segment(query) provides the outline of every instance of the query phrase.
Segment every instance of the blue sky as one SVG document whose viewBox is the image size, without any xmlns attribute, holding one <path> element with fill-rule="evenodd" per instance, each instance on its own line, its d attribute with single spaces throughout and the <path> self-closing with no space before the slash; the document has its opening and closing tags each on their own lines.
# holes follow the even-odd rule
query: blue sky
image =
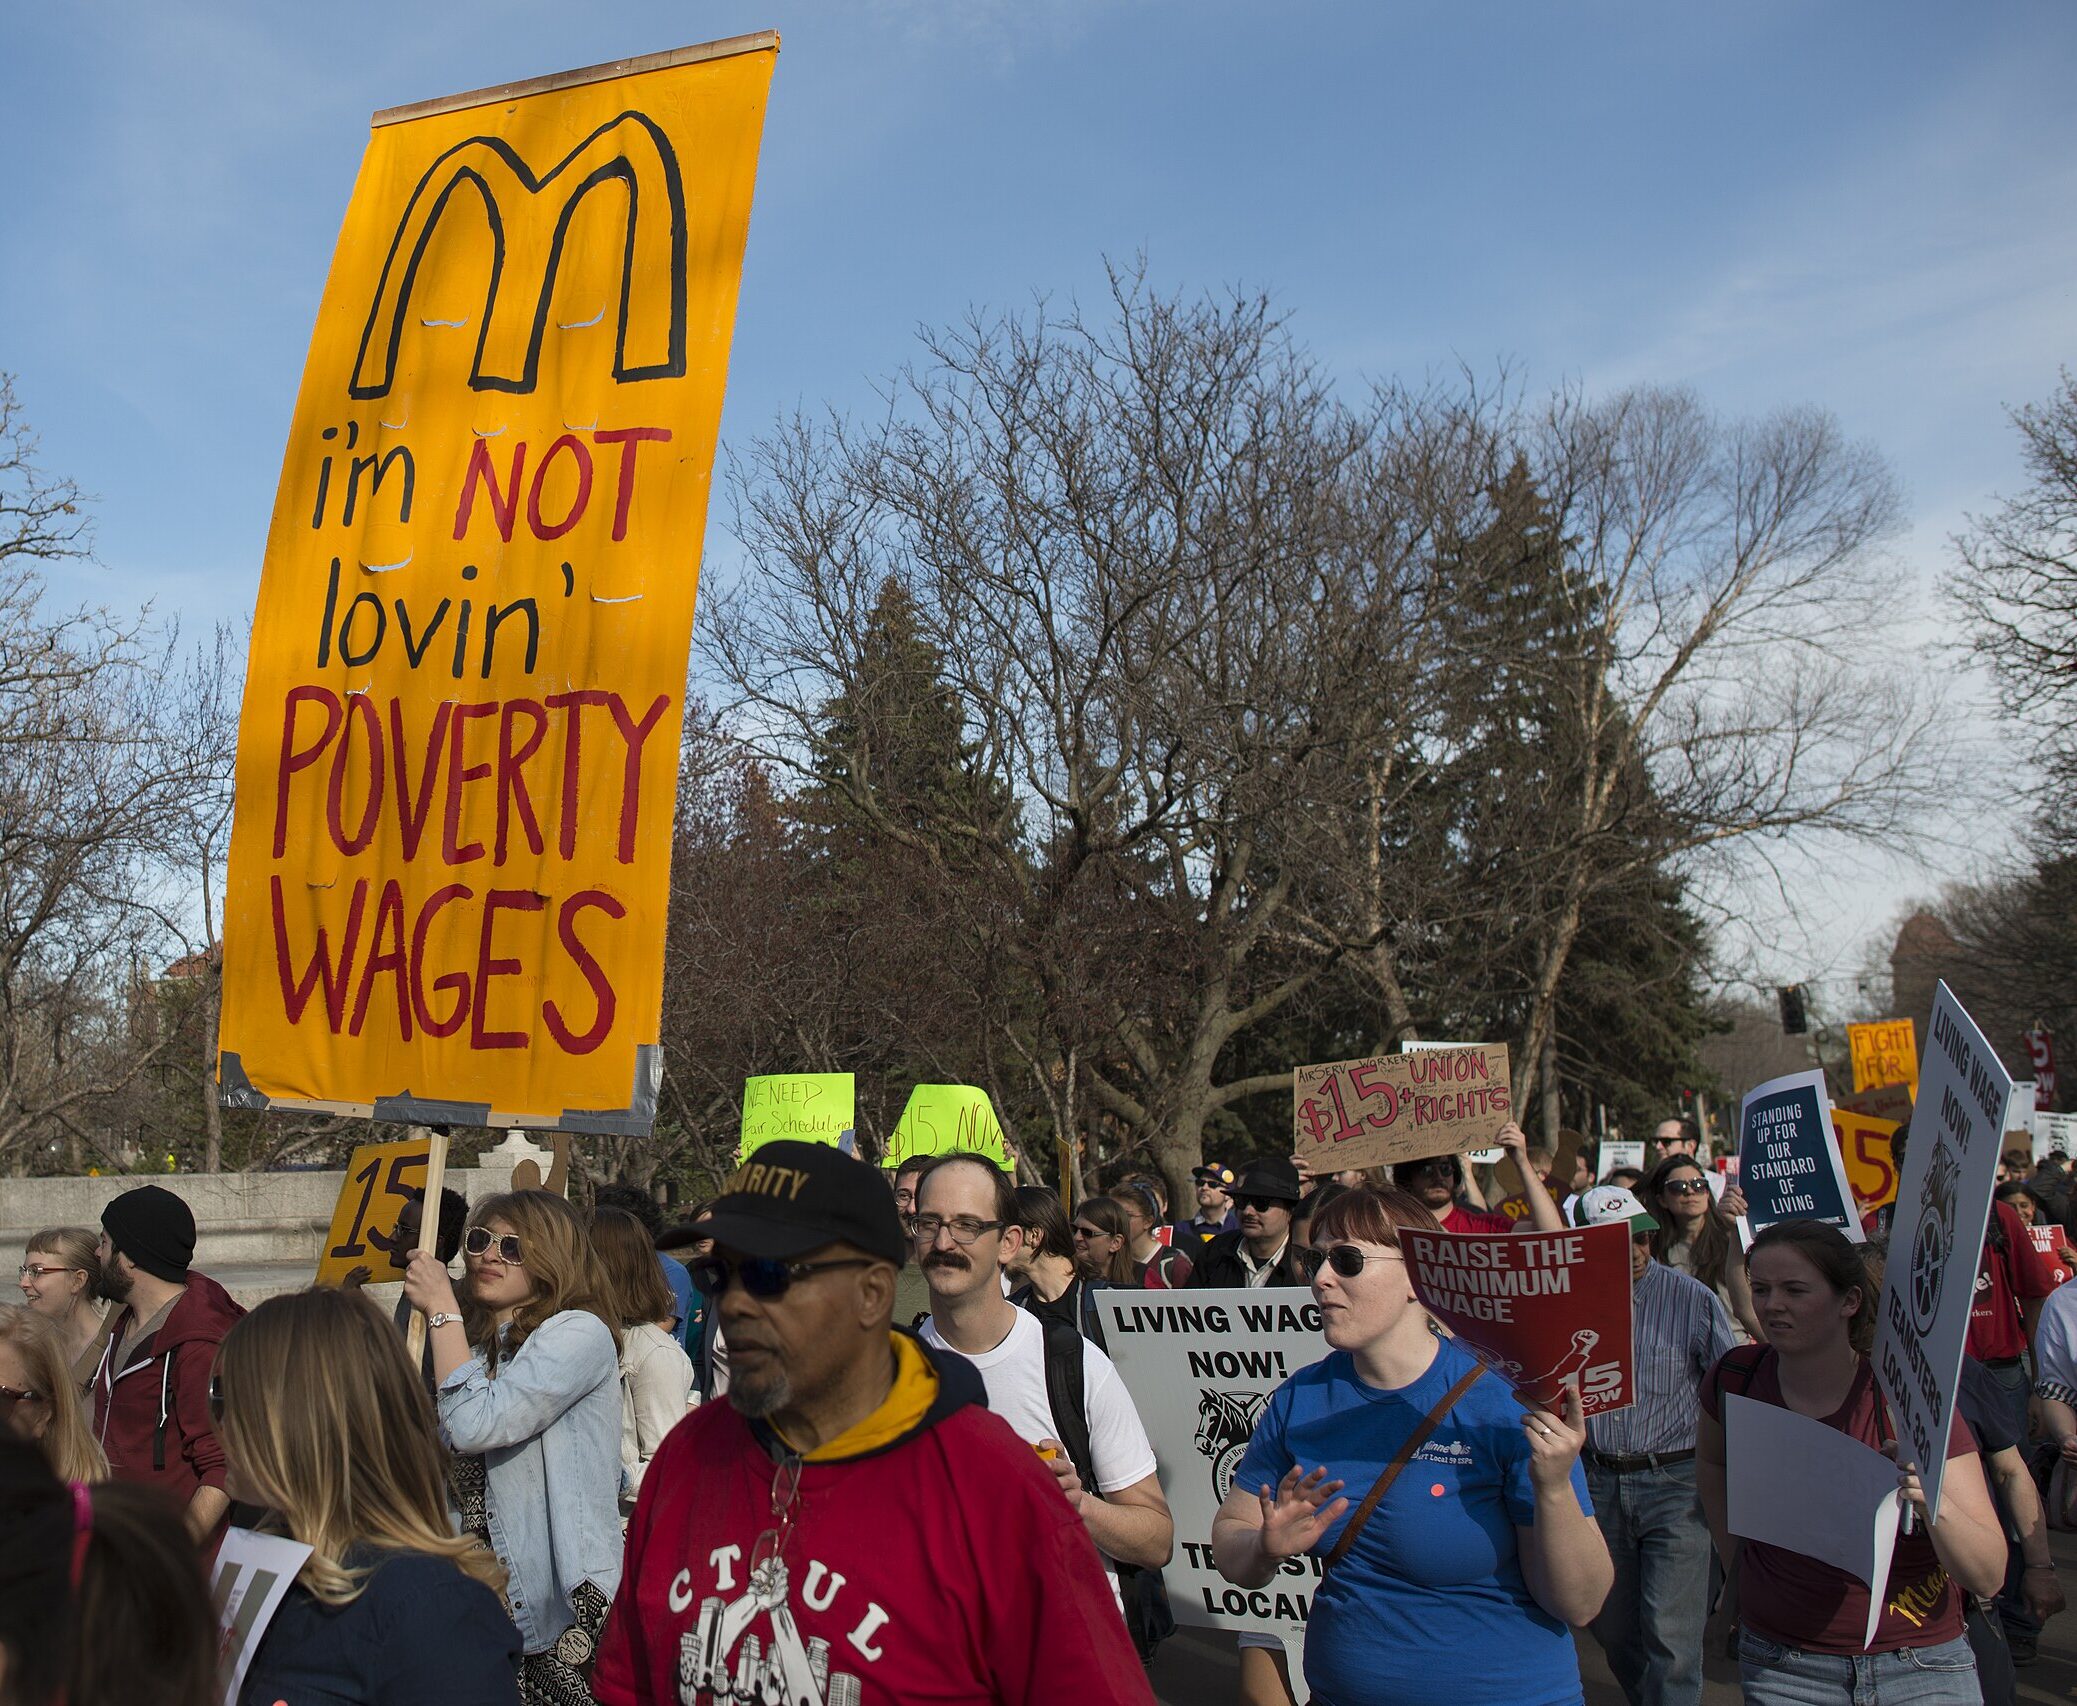
<svg viewBox="0 0 2077 1706">
<path fill-rule="evenodd" d="M 873 381 L 911 354 L 917 324 L 1100 289 L 1102 257 L 1144 252 L 1161 287 L 1270 289 L 1314 353 L 1348 380 L 1508 362 L 1531 385 L 1687 382 L 1728 413 L 1818 402 L 1892 459 L 1910 508 L 1897 556 L 1899 606 L 1927 633 L 1947 534 L 2019 476 L 2004 407 L 2046 394 L 2077 327 L 2077 156 L 2068 135 L 2077 10 L 2064 4 L 1551 3 L 1133 4 L 1126 0 L 759 0 L 758 4 L 367 3 L 343 7 L 101 3 L 11 7 L 0 29 L 0 90 L 18 146 L 0 210 L 0 361 L 43 436 L 45 461 L 96 495 L 99 566 L 70 571 L 60 590 L 123 606 L 148 598 L 192 627 L 248 616 L 303 349 L 373 109 L 765 26 L 781 31 L 723 433 L 737 444 L 795 403 L 870 407 Z M 1839 967 L 1904 888 L 1971 863 L 1970 848 L 1942 847 L 1922 870 L 1868 868 L 1805 921 L 1802 973 Z M 709 563 L 726 564 L 725 512 L 717 508 Z"/>
</svg>

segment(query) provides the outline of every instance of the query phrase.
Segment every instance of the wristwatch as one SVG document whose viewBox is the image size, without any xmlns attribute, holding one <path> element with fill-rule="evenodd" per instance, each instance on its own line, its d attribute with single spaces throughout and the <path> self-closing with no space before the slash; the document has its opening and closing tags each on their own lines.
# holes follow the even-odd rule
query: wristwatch
<svg viewBox="0 0 2077 1706">
<path fill-rule="evenodd" d="M 459 1324 L 463 1319 L 458 1313 L 447 1311 L 441 1311 L 428 1316 L 428 1323 L 429 1329 L 435 1329 L 451 1323 Z"/>
</svg>

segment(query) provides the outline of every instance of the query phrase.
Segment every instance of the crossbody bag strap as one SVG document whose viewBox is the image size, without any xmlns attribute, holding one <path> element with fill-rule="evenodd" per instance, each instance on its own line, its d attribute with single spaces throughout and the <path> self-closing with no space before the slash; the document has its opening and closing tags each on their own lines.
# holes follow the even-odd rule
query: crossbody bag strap
<svg viewBox="0 0 2077 1706">
<path fill-rule="evenodd" d="M 1469 1389 L 1486 1371 L 1483 1364 L 1471 1368 L 1454 1383 L 1409 1435 L 1353 1514 L 1324 1562 L 1323 1570 L 1330 1570 L 1340 1562 L 1383 1497 L 1416 1453 Z"/>
</svg>

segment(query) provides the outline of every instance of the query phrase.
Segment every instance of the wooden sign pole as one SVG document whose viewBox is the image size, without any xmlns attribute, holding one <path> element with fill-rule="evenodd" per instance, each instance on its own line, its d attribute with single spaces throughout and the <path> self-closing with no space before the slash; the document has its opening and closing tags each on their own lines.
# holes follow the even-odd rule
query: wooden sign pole
<svg viewBox="0 0 2077 1706">
<path fill-rule="evenodd" d="M 429 1145 L 423 1198 L 421 1204 L 418 1250 L 436 1255 L 449 1137 L 445 1126 L 424 1129 Z M 415 1369 L 420 1365 L 428 1331 L 426 1314 L 415 1310 L 411 1315 L 407 1332 L 407 1348 L 410 1365 Z M 420 1135 L 415 1127 L 412 1135 Z"/>
</svg>

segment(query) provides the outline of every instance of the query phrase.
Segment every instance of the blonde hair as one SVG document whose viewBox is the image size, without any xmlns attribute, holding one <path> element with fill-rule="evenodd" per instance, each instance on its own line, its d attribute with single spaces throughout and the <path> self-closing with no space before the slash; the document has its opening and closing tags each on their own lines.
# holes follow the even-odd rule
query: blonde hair
<svg viewBox="0 0 2077 1706">
<path fill-rule="evenodd" d="M 57 1475 L 66 1481 L 97 1482 L 107 1479 L 110 1470 L 102 1449 L 92 1436 L 64 1347 L 63 1339 L 55 1324 L 24 1305 L 0 1304 L 0 1341 L 13 1345 L 26 1362 L 30 1382 L 49 1405 L 49 1421 L 37 1444 Z"/>
<path fill-rule="evenodd" d="M 240 1491 L 278 1514 L 291 1536 L 313 1548 L 298 1578 L 319 1601 L 338 1606 L 357 1597 L 374 1565 L 346 1566 L 345 1555 L 358 1546 L 447 1558 L 467 1575 L 502 1593 L 506 1572 L 479 1539 L 454 1535 L 447 1511 L 443 1461 L 430 1399 L 396 1329 L 369 1298 L 336 1288 L 314 1288 L 265 1300 L 235 1324 L 223 1340 L 217 1367 L 224 1413 L 216 1431 L 242 1485 Z"/>
<path fill-rule="evenodd" d="M 56 1256 L 66 1266 L 82 1273 L 86 1280 L 85 1297 L 90 1301 L 99 1298 L 102 1272 L 98 1254 L 99 1235 L 94 1229 L 75 1226 L 61 1226 L 39 1230 L 25 1244 L 25 1255 L 48 1254 Z"/>
<path fill-rule="evenodd" d="M 469 1223 L 472 1228 L 501 1220 L 520 1239 L 523 1270 L 533 1293 L 517 1310 L 501 1343 L 491 1313 L 474 1300 L 473 1270 L 462 1291 L 466 1331 L 471 1344 L 483 1349 L 488 1367 L 494 1372 L 499 1362 L 515 1353 L 534 1330 L 558 1313 L 573 1310 L 591 1313 L 607 1326 L 618 1351 L 622 1326 L 614 1316 L 604 1275 L 583 1219 L 564 1197 L 544 1190 L 524 1190 L 485 1197 L 474 1206 Z"/>
</svg>

